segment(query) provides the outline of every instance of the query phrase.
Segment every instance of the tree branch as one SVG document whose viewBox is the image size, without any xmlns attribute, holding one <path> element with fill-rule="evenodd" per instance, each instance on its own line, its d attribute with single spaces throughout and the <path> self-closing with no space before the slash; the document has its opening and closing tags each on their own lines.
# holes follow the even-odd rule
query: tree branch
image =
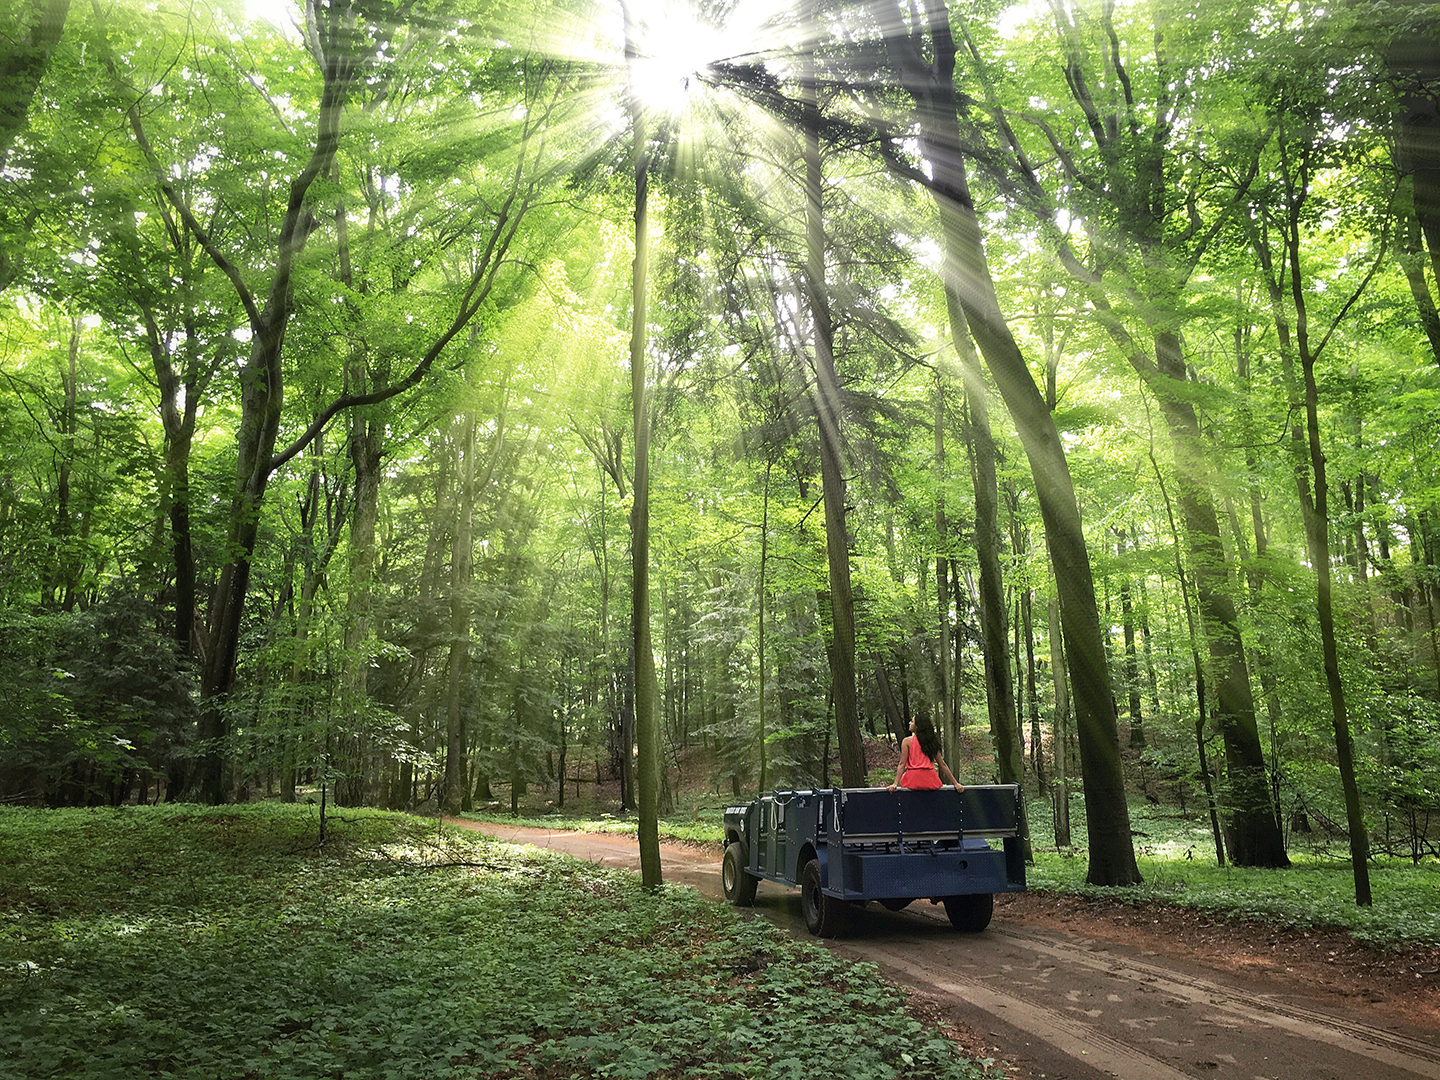
<svg viewBox="0 0 1440 1080">
<path fill-rule="evenodd" d="M 253 331 L 262 327 L 261 314 L 255 299 L 236 266 L 230 262 L 192 212 L 188 202 L 166 175 L 147 136 L 140 116 L 137 97 L 126 108 L 125 113 L 139 148 L 154 174 L 158 187 L 180 216 L 186 227 L 195 237 L 212 260 L 231 282 L 246 311 Z M 101 30 L 101 52 L 102 60 L 120 92 L 127 93 L 104 32 L 104 13 L 98 0 L 92 0 L 92 7 Z"/>
</svg>

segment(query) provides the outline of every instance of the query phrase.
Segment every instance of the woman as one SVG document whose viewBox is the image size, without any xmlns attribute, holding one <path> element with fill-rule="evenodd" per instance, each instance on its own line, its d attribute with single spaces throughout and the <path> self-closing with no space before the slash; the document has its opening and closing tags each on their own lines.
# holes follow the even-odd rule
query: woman
<svg viewBox="0 0 1440 1080">
<path fill-rule="evenodd" d="M 940 774 L 944 775 L 957 790 L 963 791 L 964 787 L 953 775 L 940 756 L 941 743 L 928 714 L 921 713 L 910 721 L 910 733 L 902 740 L 900 760 L 895 783 L 888 786 L 888 790 L 893 791 L 900 787 L 917 790 L 932 790 L 941 788 Z"/>
</svg>

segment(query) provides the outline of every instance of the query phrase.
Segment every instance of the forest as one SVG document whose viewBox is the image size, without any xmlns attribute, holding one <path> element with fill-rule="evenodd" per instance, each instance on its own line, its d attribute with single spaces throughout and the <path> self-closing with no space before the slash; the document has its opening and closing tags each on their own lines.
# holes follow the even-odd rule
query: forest
<svg viewBox="0 0 1440 1080">
<path fill-rule="evenodd" d="M 1360 905 L 1376 851 L 1420 863 L 1440 850 L 1440 8 L 1385 0 L 791 0 L 303 0 L 297 8 L 201 0 L 0 0 L 0 802 L 50 807 L 313 798 L 392 809 L 565 802 L 587 785 L 615 779 L 650 851 L 656 815 L 682 784 L 733 797 L 775 788 L 866 784 L 866 740 L 899 738 L 914 714 L 931 713 L 963 781 L 1019 783 L 1051 803 L 1056 844 L 1069 844 L 1072 793 L 1082 808 L 1092 885 L 1138 882 L 1127 797 L 1204 809 L 1220 865 L 1284 868 L 1294 834 L 1325 831 L 1347 846 Z"/>
</svg>

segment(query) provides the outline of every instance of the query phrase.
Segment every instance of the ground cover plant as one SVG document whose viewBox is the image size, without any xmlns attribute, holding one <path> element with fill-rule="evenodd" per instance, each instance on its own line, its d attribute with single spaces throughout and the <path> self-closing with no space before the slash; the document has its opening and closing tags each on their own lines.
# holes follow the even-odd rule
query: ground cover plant
<svg viewBox="0 0 1440 1080">
<path fill-rule="evenodd" d="M 989 1065 L 961 1060 L 952 1044 L 905 1016 L 903 998 L 868 965 L 854 965 L 678 887 L 645 894 L 632 875 L 392 814 L 350 810 L 333 819 L 321 846 L 313 807 L 163 807 L 58 811 L 0 809 L 0 1059 L 15 1080 L 63 1077 L 427 1078 L 450 1077 L 976 1077 Z"/>
<path fill-rule="evenodd" d="M 1256 919 L 1276 927 L 1344 929 L 1362 943 L 1383 947 L 1440 946 L 1440 863 L 1432 859 L 1416 865 L 1406 858 L 1377 856 L 1371 858 L 1372 907 L 1355 906 L 1350 866 L 1343 836 L 1337 845 L 1320 837 L 1300 842 L 1292 837 L 1289 868 L 1280 870 L 1217 865 L 1208 821 L 1136 798 L 1129 806 L 1143 884 L 1122 888 L 1100 888 L 1086 884 L 1084 817 L 1078 806 L 1072 809 L 1072 849 L 1055 848 L 1048 802 L 1033 799 L 1028 809 L 1037 861 L 1026 874 L 1031 890 L 1088 896 L 1128 903 L 1156 902 L 1195 908 L 1230 919 Z"/>
<path fill-rule="evenodd" d="M 461 815 L 469 820 L 535 828 L 553 828 L 559 825 L 576 831 L 618 835 L 636 836 L 638 826 L 637 820 L 633 815 L 605 813 L 597 817 L 567 815 L 556 813 L 537 815 L 513 815 L 491 812 L 480 812 Z M 662 840 L 680 843 L 722 845 L 725 834 L 717 811 L 705 820 L 695 821 L 684 818 L 662 818 L 659 822 L 659 834 Z"/>
</svg>

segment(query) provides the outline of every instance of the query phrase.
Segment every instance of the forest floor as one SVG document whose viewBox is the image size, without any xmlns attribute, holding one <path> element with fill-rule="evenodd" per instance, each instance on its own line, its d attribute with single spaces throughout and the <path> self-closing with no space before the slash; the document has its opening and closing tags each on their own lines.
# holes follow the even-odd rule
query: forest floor
<svg viewBox="0 0 1440 1080">
<path fill-rule="evenodd" d="M 1264 976 L 1312 991 L 1317 998 L 1364 1002 L 1372 1013 L 1388 1015 L 1423 1029 L 1440 1030 L 1440 949 L 1412 949 L 1399 952 L 1362 945 L 1343 929 L 1277 929 L 1253 920 L 1221 920 L 1212 914 L 1177 905 L 1135 904 L 1034 891 L 996 898 L 996 918 L 1134 947 L 1160 956 L 1188 960 L 1236 976 Z"/>
<path fill-rule="evenodd" d="M 1399 951 L 1365 945 L 1342 928 L 1278 929 L 1263 921 L 1222 916 L 1182 905 L 1033 891 L 997 898 L 997 919 L 1003 906 L 1007 918 L 1052 930 L 1079 933 L 1098 940 L 1133 943 L 1162 955 L 1188 958 L 1237 975 L 1261 973 L 1284 978 L 1330 996 L 1361 999 L 1378 1010 L 1440 1031 L 1440 948 L 1414 947 Z M 681 768 L 671 775 L 684 800 L 708 816 L 733 798 L 716 779 L 712 756 L 696 745 L 681 755 Z M 568 798 L 565 813 L 607 815 L 619 809 L 619 783 L 586 777 L 582 797 Z M 898 747 L 887 739 L 866 738 L 870 782 L 879 783 L 892 776 L 899 758 Z M 535 791 L 529 808 L 537 813 L 554 812 L 554 804 Z M 981 777 L 963 763 L 955 770 L 962 781 L 982 781 Z M 696 844 L 697 851 L 710 850 L 718 865 L 720 845 Z M 491 812 L 508 810 L 508 800 L 490 803 Z M 579 797 L 583 789 L 577 783 L 569 792 Z"/>
<path fill-rule="evenodd" d="M 1230 917 L 1173 903 L 1035 891 L 996 898 L 995 927 L 1001 940 L 992 961 L 1011 971 L 1018 987 L 1034 980 L 1033 1010 L 1064 1026 L 1068 1019 L 1095 1025 L 1080 1038 L 1100 1038 L 1118 1054 L 1116 1075 L 1165 1077 L 1174 1064 L 1184 1073 L 1213 1074 L 1212 1060 L 1159 1053 L 1166 1037 L 1126 1038 L 1158 1018 L 1123 1014 L 1138 983 L 1157 981 L 1167 1010 L 1159 1027 L 1171 1036 L 1186 1012 L 1172 995 L 1197 987 L 1220 1000 L 1228 993 L 1256 1018 L 1274 1003 L 1281 1028 L 1334 1024 L 1348 1034 L 1336 1045 L 1290 1048 L 1292 1072 L 1276 1071 L 1281 1053 L 1248 1076 L 1329 1076 L 1334 1058 L 1357 1052 L 1372 1076 L 1440 1076 L 1440 1045 L 1424 1035 L 1440 1032 L 1440 948 L 1387 949 L 1366 945 L 1341 928 L 1281 928 L 1257 918 Z M 986 976 L 957 976 L 959 984 L 927 978 L 928 960 L 906 967 L 907 934 L 949 953 L 948 938 L 930 939 L 917 903 L 902 917 L 880 914 L 880 928 L 838 948 L 856 958 L 873 959 L 910 993 L 914 1011 L 945 1029 L 969 1057 L 1005 1059 L 1018 1080 L 1092 1075 L 1072 1056 L 1039 1054 L 1028 1034 L 997 1022 L 1007 1006 L 986 1014 L 961 999 Z M 692 754 L 674 777 L 683 805 L 699 818 L 732 799 L 727 778 L 717 778 L 704 754 Z M 667 879 L 692 884 L 718 900 L 719 844 L 666 844 Z M 1088 954 L 1088 963 L 1130 965 L 1129 986 L 1109 985 L 1099 969 L 1090 987 L 1078 972 L 1057 1004 L 1048 971 L 1033 975 L 1042 953 L 1062 967 L 1057 951 Z M 633 838 L 572 834 L 551 844 L 584 858 L 623 865 Z M 583 798 L 566 798 L 565 813 L 614 810 L 612 785 L 586 781 Z M 892 744 L 866 740 L 871 783 L 885 783 L 898 755 Z M 798 922 L 798 905 L 786 897 L 763 898 L 761 913 L 782 924 Z M 1116 1015 L 1088 1021 L 1075 1004 L 1077 995 L 1127 1004 L 1107 1007 Z M 1203 1030 L 1217 1015 L 1198 1000 L 1205 1017 L 1190 1043 L 1197 1050 L 1229 1023 Z M 1395 1033 L 1400 1059 L 1386 1062 L 1386 1033 Z M 1319 1071 L 1300 1067 L 1312 1051 L 1325 1064 Z M 1262 1042 L 1252 1050 L 1257 1069 L 1270 1048 Z M 963 765 L 956 772 L 965 781 L 982 780 Z M 1101 1038 L 1099 1025 L 1118 1022 L 1112 1033 Z M 1242 1050 L 1218 1054 L 1222 1066 Z M 490 833 L 492 825 L 461 823 Z"/>
<path fill-rule="evenodd" d="M 996 898 L 995 922 L 986 934 L 955 936 L 944 919 L 918 903 L 898 915 L 872 910 L 853 936 L 829 944 L 844 956 L 874 962 L 909 994 L 912 1012 L 946 1032 L 969 1058 L 1004 1060 L 1011 1080 L 1049 1080 L 1112 1075 L 1166 1079 L 1195 1074 L 1246 1077 L 1440 1077 L 1440 950 L 1389 951 L 1363 946 L 1343 930 L 1279 930 L 1256 921 L 1230 920 L 1178 906 L 1031 892 Z M 504 839 L 535 843 L 608 865 L 626 865 L 635 857 L 632 837 L 459 822 Z M 718 845 L 666 843 L 663 847 L 667 881 L 690 885 L 719 901 Z M 793 889 L 761 888 L 755 911 L 806 938 Z"/>
</svg>

